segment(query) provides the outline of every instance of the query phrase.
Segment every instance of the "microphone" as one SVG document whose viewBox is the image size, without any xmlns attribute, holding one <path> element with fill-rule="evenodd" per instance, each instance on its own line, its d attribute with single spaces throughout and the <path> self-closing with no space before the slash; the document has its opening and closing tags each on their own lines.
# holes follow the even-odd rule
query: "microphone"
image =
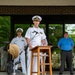
<svg viewBox="0 0 75 75">
<path fill-rule="evenodd" d="M 34 33 L 38 34 L 38 32 L 37 31 L 35 31 L 31 33 Z"/>
<path fill-rule="evenodd" d="M 38 32 L 35 33 L 38 34 Z"/>
</svg>

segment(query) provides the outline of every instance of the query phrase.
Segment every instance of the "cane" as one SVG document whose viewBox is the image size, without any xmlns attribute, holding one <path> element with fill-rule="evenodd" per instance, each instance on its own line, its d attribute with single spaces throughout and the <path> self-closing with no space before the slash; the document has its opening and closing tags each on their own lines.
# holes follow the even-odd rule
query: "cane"
<svg viewBox="0 0 75 75">
<path fill-rule="evenodd" d="M 27 69 L 27 54 L 28 44 L 25 48 L 25 54 L 26 66 L 26 71 Z"/>
</svg>

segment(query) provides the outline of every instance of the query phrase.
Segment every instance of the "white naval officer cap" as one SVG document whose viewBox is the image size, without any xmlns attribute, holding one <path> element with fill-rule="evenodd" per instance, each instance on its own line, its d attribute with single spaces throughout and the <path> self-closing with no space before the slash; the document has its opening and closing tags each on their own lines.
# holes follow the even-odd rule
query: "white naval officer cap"
<svg viewBox="0 0 75 75">
<path fill-rule="evenodd" d="M 18 28 L 17 27 L 16 32 L 23 32 L 23 29 L 22 28 Z"/>
<path fill-rule="evenodd" d="M 32 18 L 33 21 L 42 21 L 42 17 L 38 15 L 34 16 Z"/>
</svg>

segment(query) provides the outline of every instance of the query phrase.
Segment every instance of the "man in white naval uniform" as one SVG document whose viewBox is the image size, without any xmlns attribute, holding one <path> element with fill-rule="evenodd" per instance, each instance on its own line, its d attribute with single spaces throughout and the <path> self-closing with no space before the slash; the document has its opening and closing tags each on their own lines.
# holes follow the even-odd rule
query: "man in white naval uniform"
<svg viewBox="0 0 75 75">
<path fill-rule="evenodd" d="M 45 47 L 47 45 L 45 40 L 46 38 L 44 31 L 42 28 L 39 28 L 40 21 L 43 19 L 39 16 L 37 15 L 35 16 L 33 16 L 32 19 L 34 26 L 29 28 L 26 33 L 25 37 L 29 48 L 27 51 L 28 55 L 27 53 L 28 60 L 27 58 L 27 69 L 28 67 L 27 71 L 28 75 L 30 75 L 30 67 L 31 57 L 31 53 L 30 49 L 34 48 L 36 46 L 41 46 L 43 44 Z M 34 57 L 34 62 L 33 60 L 34 64 L 33 62 L 34 65 L 33 70 L 35 73 L 37 70 L 37 57 Z"/>
<path fill-rule="evenodd" d="M 17 28 L 16 30 L 17 34 L 17 38 L 16 36 L 13 40 L 12 38 L 11 44 L 15 44 L 20 48 L 20 52 L 19 56 L 15 59 L 14 58 L 14 63 L 20 60 L 22 68 L 22 72 L 25 74 L 26 74 L 26 70 L 25 57 L 25 53 L 24 49 L 27 44 L 25 38 L 22 37 L 22 35 L 23 29 L 21 28 Z M 15 71 L 18 67 L 18 66 L 17 64 L 15 67 Z"/>
</svg>

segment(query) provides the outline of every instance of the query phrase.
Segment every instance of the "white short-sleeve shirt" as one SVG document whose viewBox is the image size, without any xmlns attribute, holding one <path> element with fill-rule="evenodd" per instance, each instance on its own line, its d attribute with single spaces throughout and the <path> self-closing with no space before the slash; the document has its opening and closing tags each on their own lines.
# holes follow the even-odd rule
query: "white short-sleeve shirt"
<svg viewBox="0 0 75 75">
<path fill-rule="evenodd" d="M 46 38 L 46 36 L 43 29 L 38 27 L 39 28 L 35 28 L 34 26 L 29 28 L 28 29 L 25 35 L 25 38 L 29 38 L 30 40 L 30 44 L 31 42 L 32 47 L 39 46 L 41 45 L 41 41 Z"/>
<path fill-rule="evenodd" d="M 16 37 L 12 39 L 11 43 L 14 44 L 19 45 L 17 46 L 21 49 L 19 50 L 24 50 L 24 48 L 27 44 L 25 38 L 22 37 L 18 38 L 20 37 Z"/>
</svg>

